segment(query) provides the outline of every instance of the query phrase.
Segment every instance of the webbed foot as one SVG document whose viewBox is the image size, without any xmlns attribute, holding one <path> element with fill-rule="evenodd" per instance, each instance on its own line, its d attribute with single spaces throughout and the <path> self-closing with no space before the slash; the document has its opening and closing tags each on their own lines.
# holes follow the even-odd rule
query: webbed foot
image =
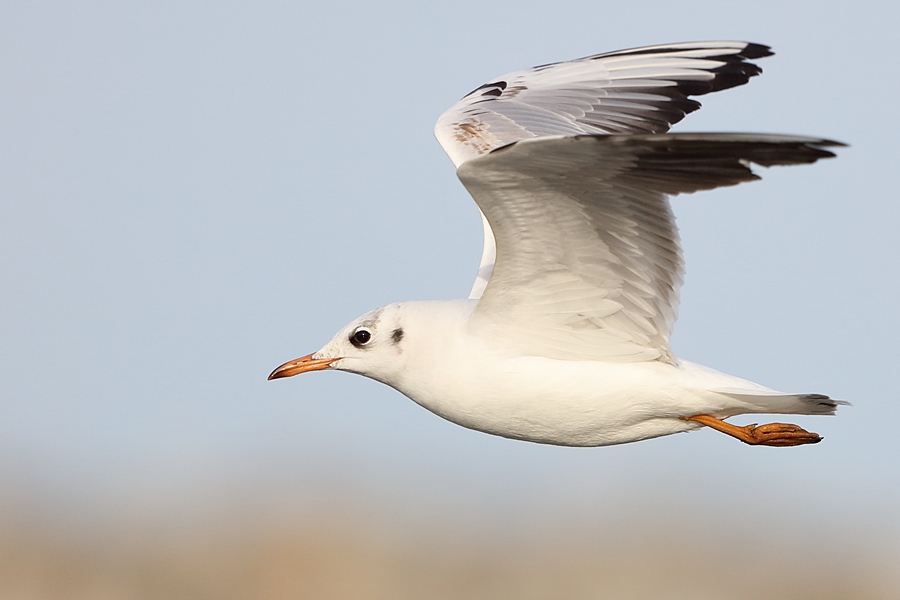
<svg viewBox="0 0 900 600">
<path fill-rule="evenodd" d="M 737 426 L 708 415 L 700 415 L 681 418 L 685 420 L 697 422 L 731 436 L 751 445 L 784 446 L 792 446 L 819 443 L 823 438 L 816 433 L 807 431 L 796 425 L 781 423 L 773 423 L 761 425 L 754 424 L 745 426 Z"/>
</svg>

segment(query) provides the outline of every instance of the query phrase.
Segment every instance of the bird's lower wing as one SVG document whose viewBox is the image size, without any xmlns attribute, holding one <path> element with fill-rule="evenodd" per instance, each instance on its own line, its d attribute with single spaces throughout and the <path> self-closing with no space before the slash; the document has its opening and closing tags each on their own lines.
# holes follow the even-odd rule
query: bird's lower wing
<svg viewBox="0 0 900 600">
<path fill-rule="evenodd" d="M 489 281 L 468 326 L 506 342 L 517 352 L 562 359 L 622 361 L 669 360 L 668 341 L 676 315 L 683 265 L 677 230 L 667 196 L 732 185 L 759 178 L 749 169 L 752 162 L 763 166 L 811 163 L 834 154 L 823 148 L 840 144 L 819 138 L 748 134 L 670 134 L 662 135 L 553 137 L 523 140 L 462 164 L 457 173 L 487 219 L 496 241 L 496 261 Z"/>
</svg>

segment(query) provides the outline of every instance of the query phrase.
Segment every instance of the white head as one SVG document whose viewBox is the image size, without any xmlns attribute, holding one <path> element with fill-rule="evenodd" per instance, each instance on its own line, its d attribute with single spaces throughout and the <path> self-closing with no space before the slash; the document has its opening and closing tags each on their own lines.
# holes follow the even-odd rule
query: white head
<svg viewBox="0 0 900 600">
<path fill-rule="evenodd" d="M 394 386 L 405 368 L 404 343 L 404 304 L 392 304 L 374 310 L 355 320 L 342 329 L 319 351 L 285 363 L 274 370 L 267 379 L 283 378 L 306 372 L 327 369 L 336 369 L 360 374 Z"/>
</svg>

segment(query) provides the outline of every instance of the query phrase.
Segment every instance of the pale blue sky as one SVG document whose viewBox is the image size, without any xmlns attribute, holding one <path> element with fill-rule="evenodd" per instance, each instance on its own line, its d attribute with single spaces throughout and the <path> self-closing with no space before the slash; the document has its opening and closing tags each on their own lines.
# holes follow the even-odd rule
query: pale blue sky
<svg viewBox="0 0 900 600">
<path fill-rule="evenodd" d="M 714 518 L 739 514 L 748 527 L 777 518 L 828 542 L 846 528 L 862 527 L 900 548 L 900 443 L 896 434 L 900 282 L 896 172 L 898 71 L 893 53 L 900 11 L 886 3 L 756 2 L 479 2 L 439 3 L 154 2 L 4 3 L 0 16 L 0 469 L 4 501 L 46 515 L 101 518 L 112 509 L 150 519 L 160 512 L 205 507 L 213 496 L 302 504 L 340 497 L 355 511 L 380 503 L 406 518 L 455 518 L 512 525 L 556 518 L 682 506 Z M 436 117 L 462 95 L 497 75 L 534 65 L 644 44 L 732 38 L 770 44 L 777 55 L 760 61 L 765 73 L 741 88 L 710 96 L 676 130 L 773 132 L 824 136 L 851 144 L 838 158 L 807 167 L 764 170 L 764 181 L 675 200 L 689 269 L 673 344 L 680 356 L 783 390 L 824 393 L 854 402 L 836 417 L 796 420 L 826 437 L 819 446 L 788 449 L 751 448 L 709 431 L 605 449 L 560 449 L 494 438 L 443 422 L 385 386 L 345 374 L 320 374 L 267 383 L 267 373 L 285 360 L 316 350 L 341 326 L 372 307 L 399 300 L 465 297 L 481 252 L 480 217 L 431 132 Z"/>
</svg>

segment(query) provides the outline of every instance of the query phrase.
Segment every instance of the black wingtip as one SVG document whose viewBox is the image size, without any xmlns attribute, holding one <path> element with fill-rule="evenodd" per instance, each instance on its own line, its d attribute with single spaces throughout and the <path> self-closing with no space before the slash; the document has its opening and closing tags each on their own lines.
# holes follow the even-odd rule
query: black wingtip
<svg viewBox="0 0 900 600">
<path fill-rule="evenodd" d="M 747 59 L 753 59 L 762 58 L 774 55 L 774 53 L 768 45 L 753 43 L 748 42 L 746 47 L 741 52 L 739 55 Z"/>
</svg>

